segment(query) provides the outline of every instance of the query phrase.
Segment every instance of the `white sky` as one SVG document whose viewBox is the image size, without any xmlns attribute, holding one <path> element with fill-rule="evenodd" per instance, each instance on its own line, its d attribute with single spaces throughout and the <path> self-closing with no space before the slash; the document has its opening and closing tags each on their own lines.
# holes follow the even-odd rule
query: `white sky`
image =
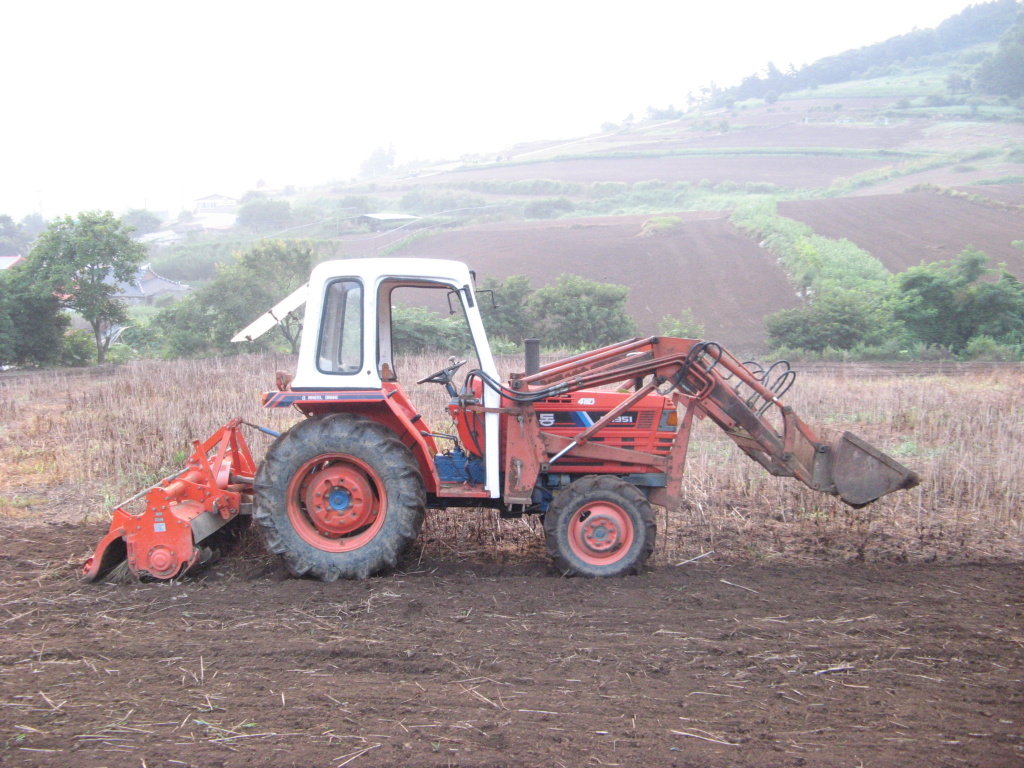
<svg viewBox="0 0 1024 768">
<path fill-rule="evenodd" d="M 844 4 L 820 0 L 633 0 L 627 3 L 568 0 L 385 2 L 222 0 L 151 2 L 13 0 L 5 4 L 0 62 L 5 109 L 0 122 L 0 212 L 19 218 L 36 210 L 48 217 L 99 207 L 120 213 L 131 206 L 178 211 L 197 197 L 216 192 L 237 196 L 263 178 L 272 186 L 317 184 L 353 176 L 375 147 L 394 144 L 398 162 L 459 157 L 466 152 L 495 152 L 518 142 L 589 135 L 631 113 L 642 117 L 649 105 L 684 107 L 687 93 L 713 81 L 727 87 L 772 62 L 783 69 L 938 23 L 972 4 L 969 0 L 864 0 Z"/>
</svg>

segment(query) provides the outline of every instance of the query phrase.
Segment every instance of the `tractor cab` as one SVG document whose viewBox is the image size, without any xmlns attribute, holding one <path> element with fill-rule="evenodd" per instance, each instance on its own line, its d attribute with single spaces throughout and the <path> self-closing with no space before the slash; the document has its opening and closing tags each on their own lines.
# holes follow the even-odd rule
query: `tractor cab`
<svg viewBox="0 0 1024 768">
<path fill-rule="evenodd" d="M 498 413 L 465 413 L 456 374 L 473 370 L 498 381 L 497 371 L 484 330 L 470 270 L 463 264 L 446 260 L 389 258 L 333 261 L 317 265 L 305 290 L 305 309 L 298 364 L 291 381 L 279 382 L 279 391 L 264 395 L 265 407 L 294 406 L 307 415 L 319 416 L 340 410 L 359 413 L 393 430 L 412 451 L 425 478 L 428 494 L 499 498 Z M 451 359 L 435 373 L 414 383 L 440 383 L 451 398 L 449 405 L 458 436 L 433 432 L 407 393 L 409 382 L 401 368 L 401 340 L 393 322 L 400 311 L 414 315 L 423 306 L 446 307 L 462 324 L 453 323 L 453 334 L 465 333 L 459 348 L 471 350 L 466 360 Z M 500 395 L 476 379 L 472 398 L 476 404 L 494 410 L 500 405 Z M 244 331 L 238 337 L 253 338 Z"/>
</svg>

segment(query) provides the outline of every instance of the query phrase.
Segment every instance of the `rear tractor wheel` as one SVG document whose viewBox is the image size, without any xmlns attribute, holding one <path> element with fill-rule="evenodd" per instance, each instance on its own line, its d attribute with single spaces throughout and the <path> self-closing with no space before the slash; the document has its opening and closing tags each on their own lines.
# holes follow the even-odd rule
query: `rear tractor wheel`
<svg viewBox="0 0 1024 768">
<path fill-rule="evenodd" d="M 564 574 L 597 577 L 617 576 L 636 572 L 642 567 L 654 549 L 656 534 L 654 513 L 646 497 L 634 486 L 614 476 L 589 475 L 572 483 L 557 495 L 544 516 L 546 546 L 558 569 Z"/>
<path fill-rule="evenodd" d="M 255 519 L 260 525 L 267 549 L 282 556 L 292 573 L 332 581 L 339 578 L 361 579 L 396 565 L 401 552 L 418 536 L 425 509 L 425 493 L 422 477 L 412 452 L 386 427 L 362 417 L 344 414 L 334 414 L 301 422 L 273 442 L 255 478 Z"/>
</svg>

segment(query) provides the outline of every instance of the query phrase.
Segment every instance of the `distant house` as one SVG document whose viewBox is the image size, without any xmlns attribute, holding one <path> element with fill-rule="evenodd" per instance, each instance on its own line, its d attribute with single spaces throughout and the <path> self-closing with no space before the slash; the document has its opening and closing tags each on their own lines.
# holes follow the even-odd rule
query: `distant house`
<svg viewBox="0 0 1024 768">
<path fill-rule="evenodd" d="M 238 210 L 239 203 L 238 199 L 218 194 L 212 194 L 194 201 L 194 207 L 193 212 L 198 215 L 213 213 L 233 213 Z"/>
<path fill-rule="evenodd" d="M 201 225 L 203 231 L 226 231 L 234 228 L 237 224 L 237 217 L 234 213 L 226 212 L 214 212 L 216 213 L 198 214 L 195 221 Z"/>
<path fill-rule="evenodd" d="M 0 256 L 0 271 L 10 268 L 23 261 L 24 261 L 24 257 L 17 255 L 12 256 Z"/>
<path fill-rule="evenodd" d="M 169 295 L 181 295 L 189 290 L 189 286 L 163 277 L 154 272 L 150 265 L 145 265 L 139 269 L 133 281 L 118 283 L 117 298 L 123 299 L 132 304 L 153 305 L 159 298 Z"/>
<path fill-rule="evenodd" d="M 199 213 L 187 221 L 178 221 L 172 224 L 170 228 L 174 233 L 180 236 L 187 235 L 191 233 L 200 233 L 214 231 L 227 231 L 235 227 L 237 223 L 237 217 L 234 213 L 214 212 L 212 213 Z"/>
<path fill-rule="evenodd" d="M 185 239 L 182 235 L 169 230 L 150 233 L 135 238 L 136 241 L 145 245 L 153 246 L 158 248 L 173 245 Z"/>
</svg>

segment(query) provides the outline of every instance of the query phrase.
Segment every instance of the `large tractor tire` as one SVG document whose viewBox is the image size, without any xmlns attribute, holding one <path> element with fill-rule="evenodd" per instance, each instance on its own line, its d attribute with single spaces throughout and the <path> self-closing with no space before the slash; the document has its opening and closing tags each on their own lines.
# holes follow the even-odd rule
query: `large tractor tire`
<svg viewBox="0 0 1024 768">
<path fill-rule="evenodd" d="M 563 574 L 591 577 L 609 577 L 634 573 L 642 567 L 653 551 L 656 537 L 656 523 L 653 511 L 646 497 L 634 486 L 614 476 L 589 475 L 573 482 L 556 496 L 544 516 L 546 546 L 557 567 Z"/>
<path fill-rule="evenodd" d="M 304 420 L 275 440 L 256 475 L 254 519 L 260 524 L 266 547 L 283 558 L 293 574 L 332 582 L 338 578 L 361 579 L 396 565 L 403 550 L 418 536 L 425 511 L 424 483 L 413 454 L 389 429 L 365 418 L 344 413 Z"/>
</svg>

